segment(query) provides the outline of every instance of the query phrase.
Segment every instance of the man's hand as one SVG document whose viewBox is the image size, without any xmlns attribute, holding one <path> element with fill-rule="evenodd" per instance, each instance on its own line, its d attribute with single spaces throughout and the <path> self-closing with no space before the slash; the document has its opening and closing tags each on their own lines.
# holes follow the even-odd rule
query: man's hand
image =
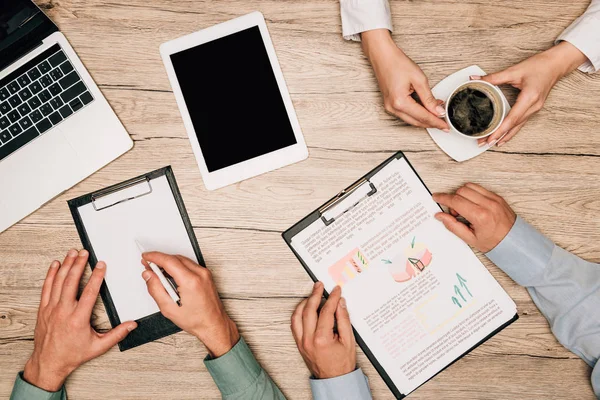
<svg viewBox="0 0 600 400">
<path fill-rule="evenodd" d="M 150 270 L 148 264 L 142 275 L 147 284 L 149 293 L 155 300 L 163 315 L 185 331 L 197 337 L 206 347 L 213 357 L 218 357 L 228 352 L 239 341 L 240 337 L 235 323 L 231 320 L 226 312 L 220 299 L 210 271 L 206 268 L 181 255 L 169 255 L 158 252 L 143 253 L 143 263 L 152 262 L 161 267 L 172 276 L 178 286 L 178 290 L 181 301 L 181 306 L 177 305 L 168 294 L 160 282 L 158 277 Z"/>
<path fill-rule="evenodd" d="M 448 132 L 448 125 L 442 118 L 445 114 L 445 109 L 441 100 L 436 100 L 430 89 L 427 78 L 422 71 L 394 42 L 389 31 L 385 29 L 377 29 L 361 33 L 361 38 L 364 51 L 373 66 L 384 100 L 384 104 L 386 111 L 417 127 L 434 127 Z M 418 104 L 411 96 L 415 91 L 424 106 Z"/>
<path fill-rule="evenodd" d="M 317 311 L 323 295 L 324 288 L 322 282 L 317 282 L 314 286 L 311 296 L 300 303 L 292 315 L 291 324 L 292 332 L 299 350 L 307 366 L 315 378 L 325 379 L 344 375 L 356 370 L 356 357 L 355 340 L 348 312 L 346 306 L 345 299 L 341 298 L 341 289 L 338 285 L 331 293 L 318 315 Z M 334 330 L 334 324 L 337 319 L 337 334 Z"/>
<path fill-rule="evenodd" d="M 456 191 L 456 194 L 434 194 L 433 199 L 440 204 L 449 208 L 450 214 L 440 212 L 435 215 L 436 219 L 442 221 L 447 228 L 466 243 L 485 253 L 496 247 L 510 231 L 516 220 L 516 215 L 504 199 L 478 185 L 471 183 L 467 183 Z M 469 222 L 466 224 L 457 220 L 459 215 Z"/>
<path fill-rule="evenodd" d="M 479 140 L 480 146 L 484 143 L 492 144 L 497 141 L 497 146 L 501 146 L 515 136 L 531 116 L 542 108 L 551 90 L 560 79 L 575 69 L 586 61 L 586 56 L 574 46 L 565 41 L 553 47 L 505 70 L 481 77 L 472 75 L 471 79 L 481 79 L 494 85 L 509 84 L 521 90 L 514 105 L 497 131 L 488 137 Z"/>
<path fill-rule="evenodd" d="M 58 261 L 52 262 L 43 285 L 40 304 L 34 336 L 34 350 L 24 369 L 24 377 L 27 382 L 47 391 L 53 392 L 59 390 L 70 373 L 84 363 L 103 354 L 126 337 L 128 333 L 137 327 L 137 323 L 133 321 L 126 322 L 103 334 L 95 331 L 90 324 L 90 319 L 106 270 L 106 265 L 102 262 L 98 262 L 78 301 L 77 296 L 79 283 L 88 260 L 88 251 L 70 250 L 61 265 Z"/>
</svg>

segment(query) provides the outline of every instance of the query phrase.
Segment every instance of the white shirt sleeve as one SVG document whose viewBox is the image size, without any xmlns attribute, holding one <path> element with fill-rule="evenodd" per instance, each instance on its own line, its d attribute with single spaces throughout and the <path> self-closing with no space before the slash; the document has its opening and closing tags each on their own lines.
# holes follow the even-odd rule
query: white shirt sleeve
<svg viewBox="0 0 600 400">
<path fill-rule="evenodd" d="M 348 40 L 360 41 L 360 33 L 370 30 L 385 28 L 392 32 L 392 27 L 391 14 L 388 0 L 340 0 L 341 13 L 343 37 Z"/>
<path fill-rule="evenodd" d="M 585 63 L 580 66 L 579 71 L 590 73 L 600 71 L 600 0 L 592 0 L 588 8 L 584 14 L 578 18 L 557 38 L 556 43 L 563 41 L 567 41 L 579 49 L 588 59 Z"/>
</svg>

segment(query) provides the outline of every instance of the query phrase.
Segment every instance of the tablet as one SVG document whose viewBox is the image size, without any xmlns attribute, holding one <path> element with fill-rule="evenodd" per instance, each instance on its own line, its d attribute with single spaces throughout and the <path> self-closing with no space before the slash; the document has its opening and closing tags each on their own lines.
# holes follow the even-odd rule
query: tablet
<svg viewBox="0 0 600 400">
<path fill-rule="evenodd" d="M 168 42 L 161 45 L 160 52 L 188 134 L 206 188 L 212 190 L 306 159 L 309 154 L 262 14 L 257 11 L 249 14 Z"/>
</svg>

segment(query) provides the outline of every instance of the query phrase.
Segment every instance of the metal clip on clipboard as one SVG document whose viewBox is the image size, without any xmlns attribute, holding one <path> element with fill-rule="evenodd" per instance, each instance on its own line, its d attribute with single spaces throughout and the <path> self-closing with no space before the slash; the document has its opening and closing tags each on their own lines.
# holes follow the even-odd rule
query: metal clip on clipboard
<svg viewBox="0 0 600 400">
<path fill-rule="evenodd" d="M 136 179 L 124 182 L 109 189 L 104 189 L 92 194 L 91 199 L 92 204 L 95 211 L 100 211 L 118 204 L 139 198 L 152 193 L 152 187 L 150 180 L 147 176 L 144 176 Z M 114 201 L 110 201 L 106 204 L 102 204 L 101 200 L 119 192 L 123 192 L 123 197 L 120 198 Z M 145 182 L 148 188 L 139 193 L 137 186 Z"/>
<path fill-rule="evenodd" d="M 374 184 L 367 179 L 363 178 L 346 189 L 343 190 L 318 210 L 324 224 L 327 226 L 332 223 L 344 213 L 352 209 L 362 201 L 376 193 L 377 189 Z"/>
</svg>

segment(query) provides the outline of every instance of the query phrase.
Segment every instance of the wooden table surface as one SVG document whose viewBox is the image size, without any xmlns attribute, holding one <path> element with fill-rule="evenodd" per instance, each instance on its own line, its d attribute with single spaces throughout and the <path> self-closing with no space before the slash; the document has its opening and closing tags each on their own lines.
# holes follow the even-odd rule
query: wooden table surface
<svg viewBox="0 0 600 400">
<path fill-rule="evenodd" d="M 8 398 L 14 378 L 31 353 L 40 289 L 50 261 L 81 245 L 66 203 L 69 199 L 169 164 L 173 167 L 200 246 L 226 306 L 259 360 L 290 399 L 310 399 L 307 369 L 297 351 L 289 328 L 292 309 L 311 290 L 311 281 L 279 235 L 284 230 L 399 149 L 404 151 L 432 192 L 452 190 L 471 180 L 503 195 L 516 211 L 564 248 L 588 260 L 600 262 L 600 113 L 600 76 L 575 72 L 557 84 L 544 107 L 509 144 L 464 163 L 456 163 L 439 150 L 423 129 L 411 127 L 385 113 L 375 77 L 358 44 L 342 41 L 338 0 L 176 0 L 36 0 L 65 33 L 136 143 L 131 151 L 0 234 L 0 398 Z M 161 43 L 255 10 L 263 11 L 311 155 L 306 161 L 212 192 L 205 190 L 158 51 Z M 550 46 L 559 33 L 584 11 L 590 1 L 534 0 L 468 1 L 448 0 L 410 1 L 392 1 L 395 40 L 423 69 L 433 85 L 447 75 L 475 63 L 488 72 L 508 67 Z M 521 319 L 410 395 L 414 399 L 542 399 L 555 398 L 592 399 L 589 367 L 557 342 L 527 293 L 481 255 L 477 254 L 517 304 Z M 216 399 L 220 396 L 202 362 L 206 352 L 202 345 L 184 332 L 123 353 L 116 348 L 78 369 L 66 382 L 70 399 Z M 359 349 L 359 364 L 368 375 L 375 399 L 393 399 L 392 394 Z M 100 330 L 110 328 L 103 306 L 98 302 L 92 322 Z M 231 113 L 253 100 L 250 93 L 231 93 Z"/>
</svg>

